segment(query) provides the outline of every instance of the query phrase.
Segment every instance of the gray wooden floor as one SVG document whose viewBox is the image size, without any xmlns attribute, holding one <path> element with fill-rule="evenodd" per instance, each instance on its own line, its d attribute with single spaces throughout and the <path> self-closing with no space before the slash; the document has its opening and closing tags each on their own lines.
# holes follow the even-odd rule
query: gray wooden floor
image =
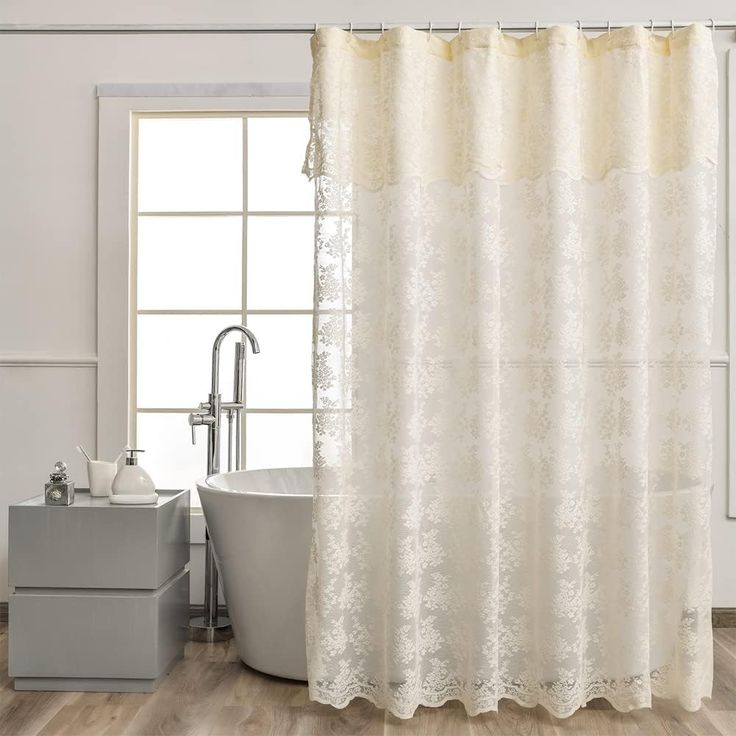
<svg viewBox="0 0 736 736">
<path fill-rule="evenodd" d="M 142 736 L 234 736 L 376 736 L 380 734 L 401 734 L 405 736 L 457 736 L 462 735 L 511 736 L 736 736 L 736 629 L 717 629 L 715 635 L 715 680 L 713 696 L 698 713 L 689 713 L 666 701 L 657 701 L 653 709 L 624 714 L 612 710 L 604 700 L 595 701 L 566 720 L 555 719 L 541 708 L 525 709 L 505 700 L 499 712 L 468 718 L 463 708 L 455 703 L 436 709 L 421 708 L 413 719 L 404 721 L 388 716 L 365 701 L 355 701 L 343 711 L 310 702 L 303 684 L 263 676 L 248 669 L 239 662 L 232 642 L 213 644 L 188 643 L 186 658 L 175 668 L 155 694 L 49 693 L 15 692 L 7 675 L 7 625 L 0 625 L 0 736 L 111 736 L 119 734 Z"/>
</svg>

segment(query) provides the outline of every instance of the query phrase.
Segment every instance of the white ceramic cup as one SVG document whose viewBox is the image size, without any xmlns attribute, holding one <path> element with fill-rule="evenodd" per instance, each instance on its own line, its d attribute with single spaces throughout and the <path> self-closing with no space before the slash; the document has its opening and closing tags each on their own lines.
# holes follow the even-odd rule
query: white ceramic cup
<svg viewBox="0 0 736 736">
<path fill-rule="evenodd" d="M 111 495 L 111 490 L 112 482 L 117 473 L 118 467 L 116 463 L 101 461 L 88 461 L 87 466 L 89 483 L 90 495 L 96 497 L 107 497 Z"/>
</svg>

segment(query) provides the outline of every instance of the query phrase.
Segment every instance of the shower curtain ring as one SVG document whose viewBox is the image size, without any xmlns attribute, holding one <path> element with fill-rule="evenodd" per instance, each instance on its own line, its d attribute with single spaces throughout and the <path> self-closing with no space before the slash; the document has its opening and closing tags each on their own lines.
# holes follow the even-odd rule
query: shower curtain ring
<svg viewBox="0 0 736 736">
<path fill-rule="evenodd" d="M 653 35 L 654 31 L 654 23 L 653 19 L 650 19 L 649 30 L 650 35 Z"/>
<path fill-rule="evenodd" d="M 607 33 L 610 38 L 611 32 L 611 25 L 610 18 L 607 23 Z"/>
<path fill-rule="evenodd" d="M 429 42 L 432 36 L 433 29 L 433 25 L 431 19 L 428 23 L 428 32 L 427 41 Z"/>
<path fill-rule="evenodd" d="M 457 33 L 460 34 L 462 30 L 462 21 L 458 21 L 458 26 Z"/>
<path fill-rule="evenodd" d="M 538 21 L 535 21 L 535 34 L 538 38 L 539 32 L 539 26 Z"/>
<path fill-rule="evenodd" d="M 710 29 L 712 34 L 714 33 L 715 29 L 715 23 L 713 18 L 711 18 L 709 19 L 710 23 Z"/>
<path fill-rule="evenodd" d="M 501 21 L 499 20 L 497 20 L 497 27 L 499 32 L 502 32 L 502 28 Z"/>
<path fill-rule="evenodd" d="M 577 25 L 577 29 L 579 33 L 582 32 L 582 27 L 581 20 L 579 19 L 576 21 Z"/>
<path fill-rule="evenodd" d="M 349 24 L 349 32 L 351 36 L 353 33 L 353 24 L 351 21 Z"/>
<path fill-rule="evenodd" d="M 382 35 L 385 31 L 385 25 L 383 21 L 382 21 L 380 25 L 381 29 L 381 33 Z"/>
<path fill-rule="evenodd" d="M 670 24 L 671 31 L 671 35 L 674 35 L 675 30 L 674 21 L 675 20 L 671 19 Z"/>
</svg>

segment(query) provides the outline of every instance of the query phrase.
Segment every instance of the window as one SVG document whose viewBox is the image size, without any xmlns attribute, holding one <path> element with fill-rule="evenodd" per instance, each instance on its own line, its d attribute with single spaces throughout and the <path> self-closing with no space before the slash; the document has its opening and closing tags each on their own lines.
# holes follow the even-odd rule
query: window
<svg viewBox="0 0 736 736">
<path fill-rule="evenodd" d="M 152 112 L 134 114 L 131 183 L 131 435 L 138 446 L 146 450 L 145 464 L 159 487 L 194 487 L 194 480 L 206 473 L 206 438 L 204 429 L 197 429 L 197 445 L 192 447 L 187 415 L 209 394 L 212 341 L 223 327 L 237 323 L 247 324 L 262 345 L 259 356 L 246 355 L 245 406 L 241 444 L 242 465 L 247 469 L 311 464 L 311 365 L 314 199 L 313 187 L 300 172 L 308 137 L 308 125 L 304 113 L 255 112 L 185 113 Z M 232 389 L 232 336 L 224 343 L 221 358 L 221 392 L 226 402 Z M 222 467 L 227 468 L 226 446 L 222 444 Z M 228 420 L 223 416 L 223 442 L 227 437 Z"/>
</svg>

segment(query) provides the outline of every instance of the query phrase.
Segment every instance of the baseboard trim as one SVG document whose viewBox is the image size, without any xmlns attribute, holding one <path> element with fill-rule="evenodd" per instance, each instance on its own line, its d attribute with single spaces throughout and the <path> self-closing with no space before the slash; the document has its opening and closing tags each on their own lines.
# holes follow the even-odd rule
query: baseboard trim
<svg viewBox="0 0 736 736">
<path fill-rule="evenodd" d="M 736 627 L 736 608 L 719 607 L 712 609 L 712 626 L 715 628 L 732 628 Z M 8 602 L 0 602 L 0 623 L 7 623 L 8 619 Z M 190 604 L 190 617 L 202 616 L 204 612 L 204 608 L 202 604 Z M 227 606 L 220 605 L 219 610 L 220 615 L 224 616 L 228 616 Z"/>
<path fill-rule="evenodd" d="M 731 628 L 736 627 L 736 608 L 728 607 L 712 608 L 712 624 L 713 628 Z"/>
<path fill-rule="evenodd" d="M 204 615 L 204 606 L 201 604 L 190 604 L 190 618 Z M 8 623 L 8 602 L 0 602 L 0 623 Z M 227 607 L 221 604 L 219 607 L 219 615 L 227 617 L 228 615 Z"/>
</svg>

